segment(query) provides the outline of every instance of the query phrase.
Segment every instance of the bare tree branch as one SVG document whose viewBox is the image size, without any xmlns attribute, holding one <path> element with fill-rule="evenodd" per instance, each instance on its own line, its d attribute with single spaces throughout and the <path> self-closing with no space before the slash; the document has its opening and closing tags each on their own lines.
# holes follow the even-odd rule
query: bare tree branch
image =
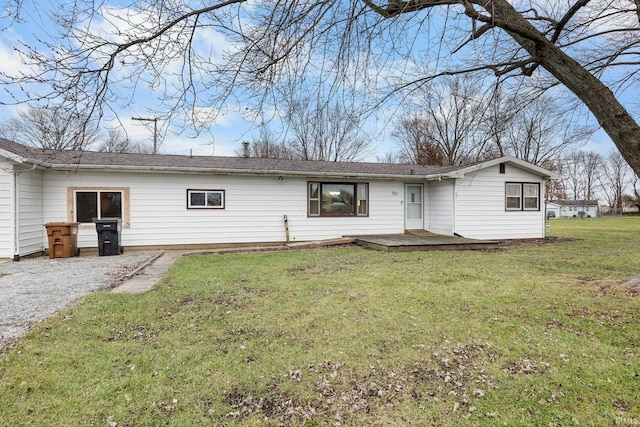
<svg viewBox="0 0 640 427">
<path fill-rule="evenodd" d="M 6 92 L 0 103 L 29 102 L 56 104 L 68 115 L 82 112 L 99 119 L 105 111 L 125 108 L 141 91 L 155 95 L 154 108 L 162 117 L 178 118 L 183 127 L 206 128 L 219 114 L 235 109 L 257 116 L 268 108 L 282 112 L 291 98 L 291 87 L 304 94 L 313 94 L 314 105 L 356 105 L 358 113 L 370 114 L 384 102 L 410 96 L 415 89 L 430 85 L 436 78 L 467 73 L 492 72 L 500 82 L 534 86 L 537 92 L 561 84 L 568 88 L 590 111 L 637 173 L 640 169 L 640 126 L 614 93 L 638 83 L 640 0 L 547 2 L 524 2 L 520 11 L 509 0 L 254 0 L 209 1 L 195 6 L 183 0 L 159 1 L 143 0 L 109 8 L 107 1 L 75 0 L 54 16 L 60 37 L 54 41 L 38 40 L 18 47 L 26 66 L 16 74 L 1 74 L 0 80 Z M 218 36 L 227 49 L 218 51 L 217 42 L 206 38 Z M 13 0 L 16 14 L 28 1 Z"/>
</svg>

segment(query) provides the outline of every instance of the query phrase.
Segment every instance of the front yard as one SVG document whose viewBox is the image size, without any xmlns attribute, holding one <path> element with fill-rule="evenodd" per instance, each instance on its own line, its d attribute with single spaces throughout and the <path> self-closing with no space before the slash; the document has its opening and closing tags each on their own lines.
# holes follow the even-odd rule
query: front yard
<svg viewBox="0 0 640 427">
<path fill-rule="evenodd" d="M 640 425 L 640 282 L 629 278 L 640 275 L 640 218 L 608 219 L 550 221 L 551 236 L 576 239 L 490 251 L 430 252 L 389 254 L 355 248 L 187 257 L 177 262 L 154 291 L 138 296 L 97 293 L 42 324 L 0 358 L 0 425 L 90 425 L 111 426 L 172 425 L 265 425 L 389 426 L 410 425 Z"/>
</svg>

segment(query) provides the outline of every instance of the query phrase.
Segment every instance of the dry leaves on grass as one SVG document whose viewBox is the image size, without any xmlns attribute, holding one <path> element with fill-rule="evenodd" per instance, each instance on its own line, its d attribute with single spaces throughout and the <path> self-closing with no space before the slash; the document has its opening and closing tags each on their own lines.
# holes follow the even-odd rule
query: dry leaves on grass
<svg viewBox="0 0 640 427">
<path fill-rule="evenodd" d="M 623 282 L 623 285 L 626 289 L 628 294 L 635 297 L 640 295 L 640 275 L 638 275 L 629 278 Z"/>
<path fill-rule="evenodd" d="M 551 372 L 551 367 L 550 363 L 536 361 L 528 357 L 523 358 L 523 359 L 510 362 L 503 366 L 503 371 L 507 372 L 511 374 L 542 374 Z"/>
<path fill-rule="evenodd" d="M 427 364 L 417 362 L 410 366 L 392 366 L 372 365 L 365 371 L 348 368 L 343 362 L 326 361 L 310 364 L 304 368 L 290 370 L 282 376 L 283 380 L 299 383 L 312 380 L 314 388 L 308 395 L 294 395 L 279 390 L 279 383 L 272 384 L 263 391 L 235 390 L 228 392 L 225 401 L 234 409 L 225 415 L 234 418 L 242 418 L 257 415 L 284 423 L 300 422 L 347 423 L 359 423 L 363 417 L 375 420 L 376 415 L 407 401 L 453 401 L 450 411 L 466 417 L 477 409 L 475 403 L 496 388 L 495 381 L 486 369 L 496 358 L 489 345 L 468 344 L 440 350 L 432 354 Z"/>
</svg>

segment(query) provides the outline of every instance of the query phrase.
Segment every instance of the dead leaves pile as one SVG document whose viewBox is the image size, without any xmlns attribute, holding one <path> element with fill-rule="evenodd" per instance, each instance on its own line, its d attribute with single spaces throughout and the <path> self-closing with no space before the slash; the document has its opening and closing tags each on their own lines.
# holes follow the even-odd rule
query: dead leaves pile
<svg viewBox="0 0 640 427">
<path fill-rule="evenodd" d="M 550 364 L 546 362 L 539 362 L 527 357 L 521 360 L 517 360 L 504 366 L 503 370 L 511 374 L 539 374 L 546 373 L 550 372 L 551 368 Z M 567 355 L 559 355 L 562 357 Z"/>
<path fill-rule="evenodd" d="M 423 401 L 426 406 L 431 402 L 445 402 L 451 413 L 457 412 L 467 419 L 477 408 L 474 404 L 496 388 L 496 382 L 484 368 L 496 358 L 489 344 L 478 345 L 470 344 L 434 352 L 425 363 L 416 363 L 408 367 L 393 367 L 374 365 L 363 371 L 349 368 L 342 362 L 327 361 L 311 364 L 301 369 L 293 369 L 282 375 L 282 381 L 292 381 L 296 383 L 313 383 L 313 390 L 304 396 L 278 392 L 279 384 L 274 384 L 261 393 L 251 393 L 241 390 L 234 390 L 227 393 L 225 402 L 234 409 L 224 416 L 234 418 L 256 416 L 286 424 L 303 422 L 335 425 L 348 424 L 366 419 L 376 419 L 376 415 L 384 414 L 389 409 L 406 402 Z"/>
</svg>

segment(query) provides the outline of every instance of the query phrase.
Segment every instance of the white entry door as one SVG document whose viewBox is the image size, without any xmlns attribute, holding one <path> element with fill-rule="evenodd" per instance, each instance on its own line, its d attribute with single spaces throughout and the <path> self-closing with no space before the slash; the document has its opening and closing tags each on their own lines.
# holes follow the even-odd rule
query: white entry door
<svg viewBox="0 0 640 427">
<path fill-rule="evenodd" d="M 423 185 L 419 184 L 405 184 L 405 229 L 409 230 L 418 229 L 424 229 L 423 212 Z"/>
</svg>

